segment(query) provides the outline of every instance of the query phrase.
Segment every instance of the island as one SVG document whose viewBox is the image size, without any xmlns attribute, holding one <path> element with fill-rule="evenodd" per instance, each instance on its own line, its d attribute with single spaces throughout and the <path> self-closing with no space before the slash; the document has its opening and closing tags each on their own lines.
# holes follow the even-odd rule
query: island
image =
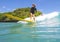
<svg viewBox="0 0 60 42">
<path fill-rule="evenodd" d="M 30 17 L 30 8 L 28 7 L 26 8 L 18 8 L 12 11 L 8 12 L 4 12 L 2 14 L 0 11 L 0 22 L 14 22 L 21 21 L 21 20 L 26 18 L 29 17 Z M 35 11 L 35 16 L 38 16 L 42 14 L 42 12 L 41 11 L 37 11 L 36 13 Z"/>
</svg>

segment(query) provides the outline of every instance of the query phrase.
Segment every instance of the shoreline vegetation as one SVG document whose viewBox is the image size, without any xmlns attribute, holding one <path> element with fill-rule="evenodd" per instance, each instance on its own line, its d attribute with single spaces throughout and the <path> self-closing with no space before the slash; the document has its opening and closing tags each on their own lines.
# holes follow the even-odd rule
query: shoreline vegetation
<svg viewBox="0 0 60 42">
<path fill-rule="evenodd" d="M 30 8 L 28 7 L 26 8 L 18 8 L 12 11 L 13 12 L 8 12 L 0 13 L 0 22 L 14 22 L 21 21 L 21 20 L 26 18 L 29 17 L 30 17 Z M 42 12 L 38 11 L 36 13 L 35 11 L 35 16 L 38 16 L 42 14 Z"/>
</svg>

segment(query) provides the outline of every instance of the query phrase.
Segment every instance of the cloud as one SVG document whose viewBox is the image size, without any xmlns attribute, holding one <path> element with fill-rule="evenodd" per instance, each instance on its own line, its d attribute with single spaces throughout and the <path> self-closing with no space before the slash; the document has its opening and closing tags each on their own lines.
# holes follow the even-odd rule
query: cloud
<svg viewBox="0 0 60 42">
<path fill-rule="evenodd" d="M 6 8 L 6 6 L 2 6 L 2 8 Z"/>
<path fill-rule="evenodd" d="M 12 9 L 12 11 L 16 10 L 17 9 Z"/>
<path fill-rule="evenodd" d="M 1 11 L 1 10 L 0 9 L 0 11 Z"/>
<path fill-rule="evenodd" d="M 8 9 L 6 10 L 11 10 L 9 9 Z"/>
</svg>

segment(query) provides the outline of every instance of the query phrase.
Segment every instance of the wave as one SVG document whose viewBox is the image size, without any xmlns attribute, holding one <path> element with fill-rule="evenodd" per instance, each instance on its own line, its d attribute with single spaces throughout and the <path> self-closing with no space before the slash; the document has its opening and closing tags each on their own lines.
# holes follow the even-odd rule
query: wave
<svg viewBox="0 0 60 42">
<path fill-rule="evenodd" d="M 51 19 L 59 15 L 59 12 L 54 12 L 50 13 L 41 15 L 43 16 L 40 15 L 34 18 L 36 18 L 36 21 L 42 21 Z M 24 20 L 29 20 L 31 18 L 27 18 Z"/>
<path fill-rule="evenodd" d="M 43 14 L 36 17 L 35 17 L 37 23 L 38 22 L 39 23 L 40 22 L 40 23 L 43 23 L 46 24 L 46 21 L 48 21 L 49 24 L 51 22 L 51 19 L 52 19 L 52 22 L 56 23 L 54 21 L 56 20 L 53 20 L 53 19 L 56 19 L 57 16 L 59 18 L 58 16 L 59 16 L 59 12 L 52 12 L 47 14 Z M 21 23 L 28 23 L 23 21 L 18 21 L 19 24 L 21 22 Z M 30 20 L 30 18 L 26 18 L 24 20 Z M 57 21 L 57 20 L 56 21 Z"/>
</svg>

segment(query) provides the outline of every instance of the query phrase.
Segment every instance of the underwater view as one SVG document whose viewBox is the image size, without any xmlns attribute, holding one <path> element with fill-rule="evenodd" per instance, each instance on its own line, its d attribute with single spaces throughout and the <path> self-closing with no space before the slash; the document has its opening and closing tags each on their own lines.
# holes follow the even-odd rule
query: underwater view
<svg viewBox="0 0 60 42">
<path fill-rule="evenodd" d="M 34 23 L 35 22 L 30 22 L 26 23 L 22 22 L 18 23 L 10 22 L 12 23 L 6 22 L 8 23 L 4 22 L 0 22 L 0 42 L 60 42 L 60 14 L 58 12 L 58 15 L 53 17 L 54 18 L 51 18 L 40 21 L 39 20 Z M 50 15 L 49 14 L 49 16 L 50 16 Z"/>
</svg>

